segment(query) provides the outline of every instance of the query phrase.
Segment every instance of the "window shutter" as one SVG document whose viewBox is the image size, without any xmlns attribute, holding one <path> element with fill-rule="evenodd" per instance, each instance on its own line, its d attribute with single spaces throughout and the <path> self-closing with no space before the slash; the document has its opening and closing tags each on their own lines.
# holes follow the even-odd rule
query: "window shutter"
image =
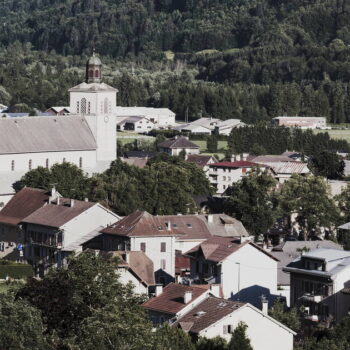
<svg viewBox="0 0 350 350">
<path fill-rule="evenodd" d="M 229 326 L 225 325 L 223 327 L 223 334 L 227 334 L 228 332 L 228 327 Z"/>
</svg>

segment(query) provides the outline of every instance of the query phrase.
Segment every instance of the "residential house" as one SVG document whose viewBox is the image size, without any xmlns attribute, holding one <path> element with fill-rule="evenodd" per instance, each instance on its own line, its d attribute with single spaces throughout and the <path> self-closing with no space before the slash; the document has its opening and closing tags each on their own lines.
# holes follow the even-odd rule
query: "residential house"
<svg viewBox="0 0 350 350">
<path fill-rule="evenodd" d="M 66 261 L 66 257 L 71 253 L 81 251 L 83 243 L 98 235 L 100 230 L 104 227 L 118 220 L 119 216 L 97 203 L 58 197 L 49 199 L 47 203 L 27 216 L 21 221 L 25 232 L 25 239 L 24 256 L 27 261 L 32 264 L 37 275 L 42 276 L 46 273 L 49 267 L 55 266 L 59 267 L 64 265 Z"/>
<path fill-rule="evenodd" d="M 256 305 L 262 294 L 270 298 L 276 294 L 277 284 L 277 265 L 278 259 L 262 249 L 252 242 L 248 241 L 241 243 L 241 240 L 230 237 L 213 236 L 204 242 L 193 248 L 185 254 L 191 258 L 191 278 L 193 283 L 206 284 L 220 284 L 222 288 L 224 299 L 241 300 L 246 301 Z"/>
<path fill-rule="evenodd" d="M 278 293 L 286 298 L 287 305 L 290 306 L 290 275 L 283 270 L 286 266 L 306 252 L 324 248 L 328 249 L 332 249 L 343 250 L 342 246 L 332 241 L 328 240 L 319 240 L 315 241 L 286 241 L 272 248 L 270 254 L 278 259 L 278 270 L 277 275 Z"/>
<path fill-rule="evenodd" d="M 198 304 L 184 315 L 179 317 L 171 326 L 178 327 L 189 334 L 195 341 L 200 337 L 210 338 L 221 337 L 228 341 L 230 341 L 233 332 L 240 322 L 244 322 L 247 326 L 247 336 L 250 340 L 253 350 L 293 350 L 293 338 L 296 333 L 267 314 L 267 305 L 262 311 L 248 303 L 227 300 L 211 296 L 209 296 Z"/>
<path fill-rule="evenodd" d="M 84 248 L 100 249 L 106 251 L 113 251 L 117 250 L 128 251 L 142 251 L 153 261 L 155 273 L 157 283 L 161 283 L 165 284 L 174 280 L 175 274 L 175 240 L 178 233 L 174 231 L 170 222 L 165 223 L 160 217 L 154 216 L 144 211 L 136 211 L 119 221 L 100 230 L 100 236 L 84 245 Z M 99 242 L 99 248 L 97 248 L 97 242 Z"/>
<path fill-rule="evenodd" d="M 141 107 L 124 107 L 116 106 L 116 113 L 117 117 L 140 117 L 147 118 L 151 122 L 158 128 L 167 128 L 175 125 L 175 113 L 170 110 L 171 109 L 165 108 Z"/>
<path fill-rule="evenodd" d="M 194 163 L 200 168 L 204 171 L 203 172 L 207 174 L 208 173 L 210 164 L 216 163 L 219 161 L 213 156 L 209 155 L 193 154 L 188 154 L 190 155 L 186 155 L 185 159 L 187 162 Z"/>
<path fill-rule="evenodd" d="M 247 175 L 255 168 L 259 168 L 263 171 L 267 169 L 267 166 L 259 164 L 255 162 L 248 161 L 242 160 L 237 161 L 227 161 L 223 162 L 213 163 L 209 165 L 209 170 L 208 174 L 211 185 L 216 189 L 216 194 L 223 194 L 233 183 L 237 182 Z"/>
<path fill-rule="evenodd" d="M 117 251 L 109 252 L 99 251 L 99 255 L 110 259 L 117 258 L 118 262 L 117 271 L 119 275 L 119 281 L 124 284 L 132 283 L 134 287 L 133 289 L 134 293 L 139 294 L 144 294 L 149 295 L 152 288 L 156 285 L 155 281 L 154 272 L 153 262 L 147 256 L 144 252 L 140 251 Z"/>
<path fill-rule="evenodd" d="M 292 117 L 284 116 L 280 116 L 272 119 L 272 124 L 276 126 L 281 126 L 297 128 L 306 129 L 325 129 L 326 127 L 326 118 L 324 117 L 302 117 L 296 116 Z"/>
<path fill-rule="evenodd" d="M 60 196 L 54 189 L 51 193 L 44 190 L 29 188 L 25 187 L 15 194 L 2 210 L 0 212 L 0 258 L 2 258 L 19 261 L 23 260 L 24 231 L 20 225 L 23 219 L 48 203 L 49 197 L 51 196 L 55 197 Z"/>
<path fill-rule="evenodd" d="M 142 306 L 146 309 L 153 324 L 157 326 L 163 324 L 164 322 L 168 322 L 172 323 L 191 310 L 197 305 L 206 299 L 207 299 L 210 294 L 215 295 L 220 295 L 220 290 L 219 286 L 187 286 L 180 284 L 170 283 L 165 287 L 157 286 L 155 296 L 146 301 Z"/>
<path fill-rule="evenodd" d="M 307 163 L 299 161 L 292 160 L 289 156 L 285 155 L 262 155 L 255 157 L 250 157 L 250 161 L 262 165 L 269 166 L 275 179 L 281 183 L 283 183 L 287 180 L 294 174 L 306 175 L 310 173 L 310 169 L 308 167 Z"/>
<path fill-rule="evenodd" d="M 244 126 L 245 124 L 238 119 L 232 119 L 222 120 L 215 118 L 199 118 L 189 123 L 178 126 L 172 129 L 176 130 L 193 133 L 194 134 L 211 134 L 215 131 L 217 133 L 221 135 L 229 135 L 233 128 Z"/>
<path fill-rule="evenodd" d="M 188 140 L 188 138 L 183 136 L 176 136 L 175 138 L 168 140 L 165 141 L 159 144 L 158 145 L 159 150 L 173 156 L 177 156 L 181 154 L 184 151 L 187 155 L 198 154 L 199 154 L 199 146 L 196 144 Z"/>
<path fill-rule="evenodd" d="M 141 116 L 132 116 L 128 117 L 118 117 L 117 120 L 117 130 L 126 131 L 130 131 L 138 133 L 145 133 L 149 132 L 154 129 L 155 129 L 155 125 L 153 121 L 151 121 L 145 117 Z"/>
<path fill-rule="evenodd" d="M 304 306 L 306 319 L 317 322 L 322 321 L 328 324 L 333 321 L 338 321 L 349 313 L 350 307 L 350 252 L 337 249 L 330 249 L 320 248 L 305 253 L 283 268 L 283 271 L 290 274 L 291 296 L 290 295 L 291 306 Z"/>
<path fill-rule="evenodd" d="M 47 113 L 50 115 L 54 115 L 59 116 L 66 115 L 70 114 L 70 107 L 57 106 L 55 107 L 51 107 L 44 112 Z"/>
</svg>

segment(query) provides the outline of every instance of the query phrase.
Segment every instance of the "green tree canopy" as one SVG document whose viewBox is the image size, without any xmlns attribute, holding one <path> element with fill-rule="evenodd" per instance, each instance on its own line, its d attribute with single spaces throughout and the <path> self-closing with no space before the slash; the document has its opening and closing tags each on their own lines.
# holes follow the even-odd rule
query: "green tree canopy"
<svg viewBox="0 0 350 350">
<path fill-rule="evenodd" d="M 330 151 L 323 151 L 313 156 L 309 162 L 309 164 L 315 175 L 325 177 L 329 179 L 341 179 L 344 175 L 345 162 L 335 153 Z"/>
<path fill-rule="evenodd" d="M 334 200 L 331 196 L 330 188 L 323 178 L 311 175 L 309 176 L 304 176 L 297 174 L 293 174 L 292 176 L 283 186 L 279 196 L 279 206 L 282 214 L 289 216 L 293 214 L 296 215 L 296 220 L 304 234 L 304 238 L 307 239 L 313 231 L 318 232 L 321 227 L 332 229 L 339 219 L 339 212 Z"/>
<path fill-rule="evenodd" d="M 250 339 L 248 338 L 246 334 L 246 330 L 248 327 L 245 323 L 241 322 L 240 322 L 232 334 L 231 339 L 228 345 L 228 349 L 231 350 L 253 350 L 253 349 L 250 343 Z"/>
<path fill-rule="evenodd" d="M 271 227 L 277 218 L 276 205 L 274 190 L 276 183 L 272 176 L 271 176 L 265 172 L 262 172 L 258 169 L 254 169 L 249 175 L 244 177 L 239 181 L 231 186 L 225 193 L 230 197 L 224 201 L 224 212 L 229 215 L 233 216 L 242 221 L 247 230 L 252 234 L 256 235 L 263 234 Z"/>
</svg>

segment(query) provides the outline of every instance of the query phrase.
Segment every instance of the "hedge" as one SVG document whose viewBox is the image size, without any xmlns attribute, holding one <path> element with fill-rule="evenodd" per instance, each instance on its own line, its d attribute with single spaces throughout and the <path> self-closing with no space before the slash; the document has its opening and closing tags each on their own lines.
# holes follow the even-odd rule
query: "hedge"
<svg viewBox="0 0 350 350">
<path fill-rule="evenodd" d="M 0 265 L 0 279 L 5 279 L 7 276 L 14 279 L 20 279 L 33 276 L 33 269 L 31 265 L 27 264 L 21 264 L 11 263 L 13 264 Z"/>
</svg>

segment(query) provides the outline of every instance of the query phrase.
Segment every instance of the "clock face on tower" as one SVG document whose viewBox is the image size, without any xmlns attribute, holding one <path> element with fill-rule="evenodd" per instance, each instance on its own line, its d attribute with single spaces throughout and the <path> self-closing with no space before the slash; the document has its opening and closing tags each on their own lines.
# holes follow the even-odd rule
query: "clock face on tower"
<svg viewBox="0 0 350 350">
<path fill-rule="evenodd" d="M 107 116 L 104 117 L 104 122 L 107 123 L 108 123 L 109 119 L 109 117 Z"/>
</svg>

